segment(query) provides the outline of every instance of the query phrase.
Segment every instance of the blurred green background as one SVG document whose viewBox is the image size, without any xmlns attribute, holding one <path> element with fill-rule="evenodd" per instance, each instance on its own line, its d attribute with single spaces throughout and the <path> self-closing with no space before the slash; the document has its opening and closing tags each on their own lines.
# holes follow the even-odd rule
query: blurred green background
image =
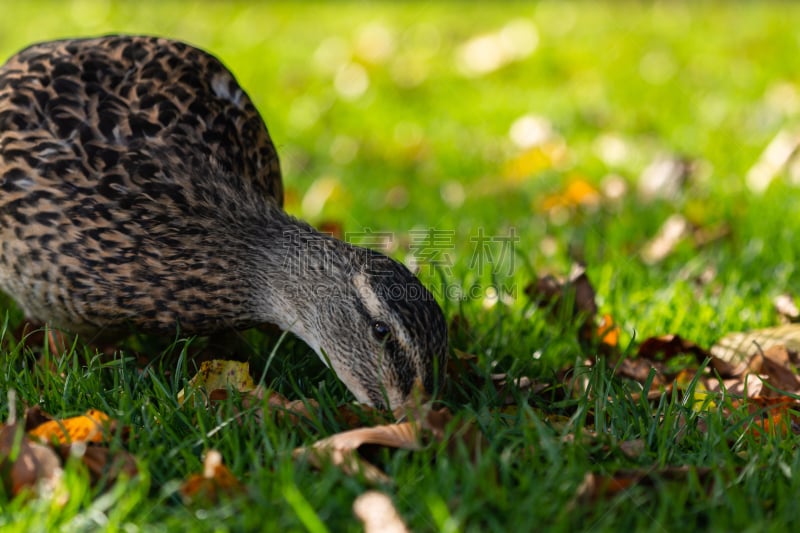
<svg viewBox="0 0 800 533">
<path fill-rule="evenodd" d="M 383 2 L 84 2 L 2 2 L 0 56 L 6 57 L 33 41 L 119 32 L 156 34 L 186 40 L 216 54 L 230 68 L 261 111 L 279 151 L 285 175 L 288 210 L 320 226 L 341 230 L 357 241 L 365 230 L 388 233 L 387 252 L 422 267 L 420 275 L 432 286 L 442 283 L 432 263 L 462 292 L 439 293 L 453 316 L 456 306 L 482 312 L 495 304 L 490 285 L 512 288 L 503 305 L 517 311 L 529 305 L 520 289 L 538 270 L 565 272 L 573 259 L 587 262 L 604 311 L 613 313 L 628 334 L 679 331 L 709 341 L 728 329 L 772 322 L 771 297 L 797 287 L 795 202 L 791 150 L 800 111 L 797 5 L 792 3 L 684 2 Z M 676 214 L 694 230 L 711 234 L 710 245 L 685 237 L 662 260 L 643 262 L 641 253 L 669 217 Z M 748 177 L 772 141 L 781 136 L 789 141 L 759 186 L 748 186 Z M 517 255 L 500 259 L 502 244 L 514 231 Z M 481 250 L 480 235 L 489 236 L 491 247 Z"/>
</svg>

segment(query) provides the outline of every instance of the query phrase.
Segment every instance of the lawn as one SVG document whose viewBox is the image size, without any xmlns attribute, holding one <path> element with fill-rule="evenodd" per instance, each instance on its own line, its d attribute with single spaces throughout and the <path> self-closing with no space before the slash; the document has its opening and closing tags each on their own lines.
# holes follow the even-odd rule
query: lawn
<svg viewBox="0 0 800 533">
<path fill-rule="evenodd" d="M 213 52 L 230 68 L 260 110 L 281 156 L 288 212 L 413 265 L 452 321 L 451 349 L 477 357 L 471 364 L 477 379 L 498 371 L 552 385 L 580 375 L 585 385 L 579 389 L 514 390 L 509 403 L 487 379 L 457 380 L 441 400 L 454 414 L 453 432 L 467 424 L 480 429 L 484 439 L 478 451 L 457 437 L 416 451 L 379 449 L 369 456 L 393 481 L 376 488 L 390 496 L 402 518 L 413 531 L 640 530 L 786 530 L 795 522 L 800 486 L 800 438 L 794 430 L 764 434 L 747 431 L 746 409 L 724 410 L 717 395 L 697 405 L 696 381 L 644 401 L 640 385 L 602 364 L 608 348 L 578 336 L 583 317 L 538 307 L 523 289 L 543 273 L 566 274 L 574 262 L 584 263 L 601 315 L 610 315 L 621 331 L 612 358 L 632 357 L 643 338 L 676 333 L 707 349 L 728 332 L 775 326 L 781 321 L 772 301 L 780 294 L 800 295 L 799 167 L 794 153 L 800 145 L 800 5 L 782 2 L 507 2 L 362 3 L 86 2 L 0 2 L 0 59 L 37 40 L 118 32 L 155 34 L 182 39 Z M 256 417 L 251 410 L 232 422 L 235 397 L 217 409 L 178 405 L 176 395 L 195 371 L 190 359 L 156 354 L 144 370 L 129 354 L 104 362 L 79 345 L 40 364 L 8 334 L 23 319 L 10 301 L 0 299 L 5 339 L 0 356 L 0 420 L 8 419 L 7 389 L 16 390 L 18 411 L 35 404 L 59 419 L 99 408 L 130 429 L 132 438 L 109 444 L 135 455 L 141 475 L 101 491 L 72 463 L 65 468 L 69 499 L 11 500 L 0 492 L 0 528 L 20 531 L 359 530 L 352 502 L 372 485 L 331 465 L 318 470 L 292 457 L 292 450 L 343 429 L 335 408 L 353 398 L 302 342 L 249 331 L 256 379 L 267 365 L 265 384 L 293 399 L 315 398 L 322 414 L 305 424 Z M 202 455 L 216 448 L 246 490 L 212 505 L 185 504 L 177 494 L 181 481 L 202 468 Z M 689 229 L 660 255 L 652 252 L 654 239 L 670 217 Z M 618 491 L 586 491 L 587 474 L 629 485 Z M 181 354 L 188 341 L 179 338 L 166 353 Z M 624 451 L 625 442 L 639 442 L 636 454 Z"/>
</svg>

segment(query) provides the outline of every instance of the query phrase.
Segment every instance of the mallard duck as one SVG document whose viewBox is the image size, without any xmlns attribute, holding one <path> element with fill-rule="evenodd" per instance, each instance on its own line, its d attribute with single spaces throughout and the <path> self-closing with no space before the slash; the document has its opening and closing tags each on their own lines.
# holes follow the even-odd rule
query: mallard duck
<svg viewBox="0 0 800 533">
<path fill-rule="evenodd" d="M 294 333 L 324 359 L 361 403 L 394 408 L 406 400 L 416 382 L 430 392 L 438 372 L 443 372 L 447 354 L 447 331 L 443 313 L 431 294 L 404 265 L 386 256 L 336 239 L 285 213 L 279 160 L 265 124 L 247 94 L 218 58 L 187 44 L 157 37 L 108 36 L 37 43 L 12 56 L 0 70 L 0 289 L 16 301 L 29 319 L 84 336 L 117 335 L 133 329 L 147 333 L 201 335 L 271 323 Z"/>
</svg>

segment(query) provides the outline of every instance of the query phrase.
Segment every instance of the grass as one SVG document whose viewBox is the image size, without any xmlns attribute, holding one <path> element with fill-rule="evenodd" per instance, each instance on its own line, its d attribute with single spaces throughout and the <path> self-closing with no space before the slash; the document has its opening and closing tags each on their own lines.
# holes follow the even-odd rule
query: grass
<svg viewBox="0 0 800 533">
<path fill-rule="evenodd" d="M 283 160 L 288 210 L 317 224 L 334 221 L 357 239 L 366 231 L 389 232 L 392 256 L 408 259 L 420 251 L 440 260 L 437 269 L 423 263 L 421 278 L 436 291 L 449 319 L 461 315 L 471 326 L 453 336 L 452 347 L 479 355 L 479 365 L 488 374 L 493 360 L 514 375 L 543 376 L 592 355 L 574 339 L 577 325 L 566 319 L 554 322 L 535 310 L 521 290 L 540 270 L 564 272 L 576 257 L 585 261 L 602 309 L 622 326 L 622 347 L 653 334 L 678 333 L 707 347 L 726 332 L 776 324 L 773 296 L 800 290 L 798 192 L 785 171 L 760 195 L 747 188 L 746 174 L 779 131 L 798 131 L 800 59 L 795 23 L 800 6 L 776 2 L 568 3 L 279 3 L 85 2 L 0 2 L 0 56 L 6 57 L 33 41 L 110 32 L 152 33 L 184 39 L 214 52 L 231 68 L 262 112 Z M 795 521 L 800 467 L 797 436 L 759 440 L 741 429 L 748 418 L 693 410 L 681 395 L 665 395 L 654 404 L 632 400 L 630 388 L 599 366 L 587 371 L 589 391 L 571 400 L 523 396 L 515 409 L 503 409 L 490 387 L 472 387 L 445 400 L 460 419 L 475 421 L 489 442 L 476 458 L 462 448 L 379 454 L 379 462 L 396 482 L 385 489 L 412 530 L 785 530 Z M 332 408 L 351 397 L 302 344 L 289 339 L 280 345 L 266 382 L 289 396 L 319 398 L 329 416 L 307 427 L 256 421 L 246 414 L 241 425 L 228 424 L 231 410 L 179 409 L 174 398 L 192 371 L 191 360 L 159 357 L 142 373 L 129 358 L 104 363 L 80 347 L 51 357 L 56 373 L 12 343 L 0 356 L 0 390 L 15 389 L 20 401 L 63 417 L 98 407 L 136 429 L 126 448 L 141 460 L 143 476 L 99 494 L 88 488 L 77 469 L 67 468 L 71 499 L 65 508 L 48 501 L 0 501 L 0 530 L 312 530 L 321 524 L 333 531 L 359 529 L 350 506 L 367 485 L 332 468 L 319 472 L 291 459 L 291 449 L 338 430 Z M 484 76 L 464 77 L 456 64 L 460 46 L 474 36 L 497 31 L 519 18 L 535 23 L 534 52 Z M 216 447 L 248 489 L 246 496 L 204 509 L 185 507 L 176 495 L 177 483 L 200 468 L 203 450 Z M 704 246 L 679 245 L 665 260 L 650 266 L 639 254 L 668 216 L 677 212 L 699 228 L 728 228 L 727 235 Z M 662 156 L 686 157 L 697 163 L 692 180 L 675 196 L 645 202 L 636 191 L 638 178 L 651 162 Z M 609 175 L 621 176 L 629 191 L 622 199 L 593 208 L 545 209 L 543 202 L 579 177 L 599 189 Z M 513 123 L 526 114 L 547 120 L 566 153 L 532 161 L 508 136 Z M 653 483 L 636 485 L 608 500 L 582 501 L 575 496 L 587 472 L 612 473 L 624 468 L 655 472 Z M 277 339 L 253 334 L 254 366 L 262 368 Z M 359 66 L 337 84 L 335 66 L 343 48 Z M 620 453 L 613 443 L 643 438 L 645 451 L 632 459 Z M 657 474 L 668 465 L 691 465 L 696 469 L 680 482 Z M 488 307 L 484 291 L 492 285 L 509 289 L 511 300 Z M 603 438 L 591 443 L 563 440 L 563 436 L 596 429 Z M 394 37 L 385 57 L 373 57 L 382 35 L 376 24 Z M 517 238 L 514 255 L 497 262 L 512 227 Z M 436 247 L 422 237 L 429 227 L 443 231 Z M 22 319 L 11 302 L 3 306 L 13 327 Z M 480 233 L 497 238 L 484 250 L 473 239 Z M 341 95 L 363 84 L 365 74 L 369 82 L 357 99 Z M 379 40 L 361 44 L 366 27 Z M 681 422 L 702 419 L 707 430 Z M 616 158 L 604 146 L 623 146 Z M 171 352 L 179 355 L 186 344 L 177 341 Z M 705 271 L 713 272 L 709 282 L 697 283 Z"/>
</svg>

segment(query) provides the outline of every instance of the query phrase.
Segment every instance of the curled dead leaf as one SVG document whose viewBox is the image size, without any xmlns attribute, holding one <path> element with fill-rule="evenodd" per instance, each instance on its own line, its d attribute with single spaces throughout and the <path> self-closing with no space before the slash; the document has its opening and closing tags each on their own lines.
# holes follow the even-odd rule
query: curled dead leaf
<svg viewBox="0 0 800 533">
<path fill-rule="evenodd" d="M 391 481 L 382 471 L 359 456 L 357 450 L 362 445 L 375 445 L 410 450 L 419 450 L 425 447 L 429 439 L 441 442 L 448 436 L 447 445 L 448 451 L 453 451 L 456 446 L 466 446 L 467 450 L 475 457 L 479 455 L 485 444 L 485 438 L 475 424 L 465 423 L 448 433 L 447 429 L 453 419 L 452 415 L 447 408 L 431 409 L 429 405 L 412 405 L 407 407 L 408 422 L 360 428 L 338 433 L 307 446 L 295 449 L 292 455 L 296 458 L 303 458 L 316 468 L 321 468 L 326 464 L 331 464 L 340 468 L 348 475 L 360 474 L 368 481 L 374 483 L 385 483 Z"/>
<path fill-rule="evenodd" d="M 404 449 L 417 450 L 422 448 L 415 426 L 409 422 L 399 423 L 351 430 L 336 434 L 316 442 L 310 447 L 303 447 L 295 449 L 292 455 L 296 458 L 304 458 L 317 468 L 322 468 L 324 464 L 329 463 L 341 468 L 347 475 L 356 475 L 360 473 L 367 480 L 373 483 L 386 483 L 390 481 L 388 477 L 376 467 L 361 459 L 355 451 L 364 444 L 372 444 Z"/>
</svg>

